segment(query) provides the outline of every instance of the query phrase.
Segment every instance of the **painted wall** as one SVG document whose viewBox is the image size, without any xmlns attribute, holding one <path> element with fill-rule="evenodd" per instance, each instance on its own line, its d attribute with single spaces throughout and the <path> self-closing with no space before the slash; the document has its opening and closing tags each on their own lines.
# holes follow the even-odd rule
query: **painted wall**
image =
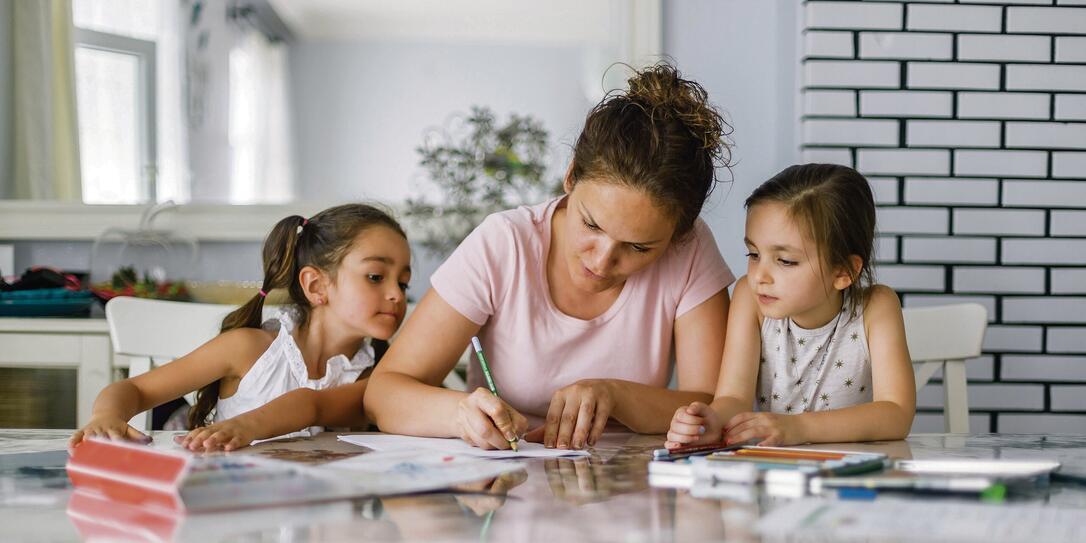
<svg viewBox="0 0 1086 543">
<path fill-rule="evenodd" d="M 733 128 L 732 169 L 718 171 L 719 184 L 702 215 L 711 227 L 723 255 L 738 277 L 745 272 L 745 248 L 742 241 L 745 221 L 743 202 L 752 190 L 778 171 L 799 160 L 796 102 L 797 90 L 798 3 L 788 0 L 693 0 L 664 2 L 664 53 L 675 61 L 685 76 L 702 84 L 715 104 L 723 111 Z"/>
<path fill-rule="evenodd" d="M 491 107 L 501 124 L 511 112 L 543 119 L 552 141 L 552 177 L 559 180 L 585 114 L 592 104 L 585 92 L 588 53 L 579 47 L 445 43 L 383 43 L 317 41 L 300 43 L 291 50 L 290 62 L 295 118 L 299 195 L 320 194 L 322 199 L 373 199 L 398 203 L 429 188 L 419 167 L 416 149 L 433 128 L 445 128 L 451 115 L 468 112 L 472 105 Z M 599 87 L 600 73 L 590 79 Z"/>
</svg>

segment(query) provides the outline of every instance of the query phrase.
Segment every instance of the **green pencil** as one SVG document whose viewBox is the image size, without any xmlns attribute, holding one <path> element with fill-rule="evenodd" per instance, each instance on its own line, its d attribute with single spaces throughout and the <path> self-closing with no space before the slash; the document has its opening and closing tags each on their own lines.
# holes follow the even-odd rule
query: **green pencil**
<svg viewBox="0 0 1086 543">
<path fill-rule="evenodd" d="M 493 379 L 483 352 L 481 341 L 474 335 L 471 339 L 472 344 L 475 351 L 489 388 L 494 396 L 500 398 L 496 385 Z M 518 451 L 518 445 L 519 437 L 514 436 L 515 439 L 507 440 L 510 446 L 513 451 Z"/>
</svg>

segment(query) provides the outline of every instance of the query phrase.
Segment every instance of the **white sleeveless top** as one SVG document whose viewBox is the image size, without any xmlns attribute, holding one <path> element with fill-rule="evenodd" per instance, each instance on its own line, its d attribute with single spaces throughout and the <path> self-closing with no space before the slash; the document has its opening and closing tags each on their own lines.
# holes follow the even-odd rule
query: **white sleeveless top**
<svg viewBox="0 0 1086 543">
<path fill-rule="evenodd" d="M 780 319 L 764 318 L 761 327 L 762 347 L 755 410 L 785 414 L 836 409 L 873 401 L 870 358 L 864 325 L 863 307 L 858 304 L 852 313 L 843 308 L 836 318 L 820 328 L 810 330 L 799 327 L 790 318 Z"/>
<path fill-rule="evenodd" d="M 283 394 L 299 388 L 320 390 L 354 382 L 367 369 L 375 364 L 373 347 L 367 342 L 363 344 L 353 358 L 347 359 L 343 354 L 328 359 L 324 376 L 318 379 L 310 379 L 302 354 L 292 335 L 296 318 L 294 311 L 285 308 L 280 310 L 276 317 L 263 323 L 262 328 L 269 331 L 278 331 L 277 337 L 240 381 L 237 391 L 228 398 L 219 398 L 215 409 L 214 422 L 220 422 L 256 408 L 260 407 Z M 324 428 L 315 426 L 283 437 L 309 436 L 320 432 Z"/>
</svg>

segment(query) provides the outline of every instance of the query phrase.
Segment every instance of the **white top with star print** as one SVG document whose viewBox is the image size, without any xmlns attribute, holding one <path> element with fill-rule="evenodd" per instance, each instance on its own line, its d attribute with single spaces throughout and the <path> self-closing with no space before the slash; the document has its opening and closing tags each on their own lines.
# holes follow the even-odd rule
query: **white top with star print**
<svg viewBox="0 0 1086 543">
<path fill-rule="evenodd" d="M 785 414 L 836 409 L 873 401 L 870 357 L 864 326 L 863 309 L 858 303 L 854 313 L 847 313 L 843 309 L 839 316 L 822 327 L 810 330 L 801 328 L 790 319 L 764 318 L 761 327 L 762 347 L 755 410 Z"/>
</svg>

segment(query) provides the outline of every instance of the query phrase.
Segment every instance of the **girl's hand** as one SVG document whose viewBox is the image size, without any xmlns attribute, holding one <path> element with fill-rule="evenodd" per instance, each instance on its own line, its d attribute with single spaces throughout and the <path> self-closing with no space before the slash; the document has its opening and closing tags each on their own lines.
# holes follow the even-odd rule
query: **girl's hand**
<svg viewBox="0 0 1086 543">
<path fill-rule="evenodd" d="M 685 405 L 675 410 L 675 415 L 671 417 L 671 427 L 667 432 L 667 439 L 664 443 L 664 447 L 671 449 L 688 445 L 703 445 L 711 443 L 720 443 L 723 426 L 719 416 L 713 408 L 701 402 L 695 402 L 689 405 Z"/>
<path fill-rule="evenodd" d="M 459 402 L 457 418 L 458 434 L 465 442 L 484 449 L 510 449 L 510 441 L 517 439 L 526 431 L 528 423 L 526 418 L 487 389 L 480 387 Z"/>
<path fill-rule="evenodd" d="M 614 395 L 609 381 L 601 379 L 586 379 L 558 390 L 553 394 L 546 419 L 543 442 L 546 448 L 579 449 L 594 445 L 604 430 L 614 407 Z"/>
<path fill-rule="evenodd" d="M 797 416 L 793 415 L 784 415 L 767 412 L 748 412 L 735 415 L 728 423 L 724 429 L 724 442 L 729 445 L 746 443 L 751 440 L 759 440 L 757 445 L 764 446 L 778 446 L 799 444 L 809 441 L 802 437 Z"/>
<path fill-rule="evenodd" d="M 137 430 L 116 416 L 92 416 L 88 424 L 73 434 L 69 441 L 69 447 L 75 447 L 86 437 L 100 437 L 118 440 L 127 440 L 142 443 L 148 443 L 152 441 L 151 437 Z"/>
<path fill-rule="evenodd" d="M 215 451 L 219 450 L 230 451 L 248 446 L 257 437 L 257 433 L 248 422 L 243 415 L 220 422 L 194 429 L 185 436 L 177 438 L 178 444 L 192 451 Z"/>
</svg>

